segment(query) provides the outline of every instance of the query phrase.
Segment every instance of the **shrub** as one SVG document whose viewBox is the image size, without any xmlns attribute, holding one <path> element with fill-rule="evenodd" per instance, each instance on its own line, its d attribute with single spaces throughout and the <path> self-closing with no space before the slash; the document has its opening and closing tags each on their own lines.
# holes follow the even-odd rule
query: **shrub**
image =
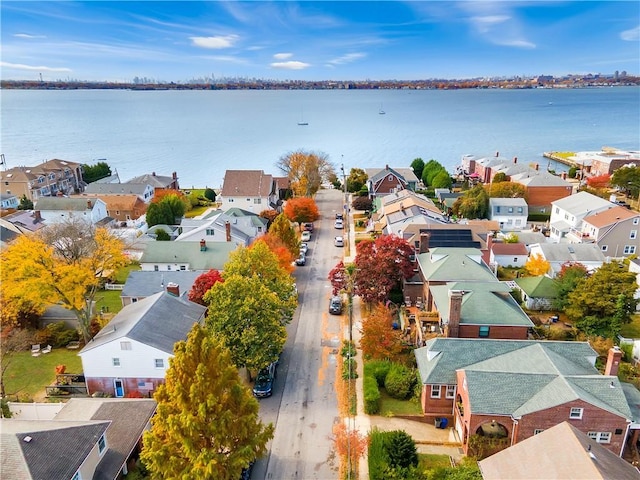
<svg viewBox="0 0 640 480">
<path fill-rule="evenodd" d="M 404 431 L 399 430 L 386 432 L 384 445 L 386 449 L 389 460 L 389 465 L 393 468 L 407 468 L 418 465 L 418 457 L 415 442 L 411 436 Z"/>
<path fill-rule="evenodd" d="M 79 340 L 79 335 L 77 330 L 67 328 L 66 324 L 62 321 L 60 322 L 50 323 L 43 328 L 37 331 L 35 335 L 35 342 L 37 343 L 50 345 L 53 347 L 59 347 L 66 346 L 71 341 Z"/>
<path fill-rule="evenodd" d="M 354 343 L 346 340 L 344 340 L 343 343 L 340 354 L 344 358 L 350 357 L 351 358 L 355 357 L 357 353 Z"/>
<path fill-rule="evenodd" d="M 387 392 L 391 397 L 398 399 L 405 399 L 409 397 L 412 392 L 416 379 L 415 372 L 400 364 L 393 363 L 386 376 L 384 385 Z"/>
<path fill-rule="evenodd" d="M 10 418 L 12 417 L 12 413 L 10 410 L 7 399 L 6 398 L 2 398 L 1 400 L 0 398 L 0 409 L 2 413 L 2 418 Z"/>
<path fill-rule="evenodd" d="M 370 480 L 385 480 L 385 472 L 388 465 L 388 458 L 384 443 L 384 432 L 380 431 L 377 427 L 374 427 L 369 435 L 368 463 L 369 471 L 369 476 Z"/>
<path fill-rule="evenodd" d="M 392 364 L 391 362 L 385 360 L 369 361 L 364 365 L 365 376 L 369 375 L 374 377 L 377 382 L 378 387 L 384 387 L 386 377 Z"/>
<path fill-rule="evenodd" d="M 206 188 L 204 192 L 204 197 L 208 200 L 212 202 L 214 202 L 216 198 L 216 194 L 214 190 L 210 188 Z"/>
<path fill-rule="evenodd" d="M 363 384 L 364 406 L 365 413 L 371 415 L 378 414 L 380 410 L 380 392 L 376 381 L 373 377 L 364 375 Z"/>
<path fill-rule="evenodd" d="M 372 200 L 367 197 L 361 196 L 363 197 L 356 197 L 352 202 L 352 208 L 355 210 L 367 211 L 371 211 L 372 209 L 372 204 L 373 206 Z"/>
<path fill-rule="evenodd" d="M 355 379 L 358 378 L 357 370 L 357 363 L 354 358 L 346 358 L 343 363 L 342 368 L 342 376 L 343 380 Z"/>
</svg>

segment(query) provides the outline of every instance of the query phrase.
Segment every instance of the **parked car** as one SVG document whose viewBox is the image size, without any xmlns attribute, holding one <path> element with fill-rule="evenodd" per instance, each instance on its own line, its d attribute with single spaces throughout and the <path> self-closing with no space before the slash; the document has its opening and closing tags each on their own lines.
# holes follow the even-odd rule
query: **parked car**
<svg viewBox="0 0 640 480">
<path fill-rule="evenodd" d="M 300 254 L 297 259 L 296 257 L 295 264 L 299 266 L 304 266 L 306 263 L 306 255 L 302 252 L 300 252 Z"/>
<path fill-rule="evenodd" d="M 337 315 L 340 315 L 342 312 L 342 301 L 341 297 L 337 296 L 333 296 L 330 301 L 329 308 L 329 313 Z"/>
<path fill-rule="evenodd" d="M 336 236 L 334 239 L 334 245 L 337 247 L 343 247 L 344 245 L 344 240 L 342 236 Z"/>
<path fill-rule="evenodd" d="M 255 461 L 252 461 L 247 467 L 243 469 L 241 475 L 240 480 L 250 480 L 252 471 Z"/>
<path fill-rule="evenodd" d="M 337 219 L 334 224 L 334 227 L 337 229 L 343 229 L 343 220 Z"/>
<path fill-rule="evenodd" d="M 253 391 L 254 396 L 259 398 L 271 396 L 273 392 L 273 384 L 276 377 L 276 370 L 277 362 L 273 362 L 259 371 L 254 384 Z"/>
<path fill-rule="evenodd" d="M 304 242 L 309 242 L 311 239 L 311 233 L 308 231 L 303 231 L 301 237 L 301 241 Z"/>
<path fill-rule="evenodd" d="M 306 231 L 313 232 L 314 228 L 314 224 L 312 223 L 303 223 L 303 230 Z"/>
<path fill-rule="evenodd" d="M 306 242 L 302 242 L 300 245 L 300 252 L 305 254 L 306 255 L 308 251 L 308 243 Z"/>
<path fill-rule="evenodd" d="M 343 220 L 343 214 L 341 213 L 336 213 L 335 218 L 337 220 Z"/>
</svg>

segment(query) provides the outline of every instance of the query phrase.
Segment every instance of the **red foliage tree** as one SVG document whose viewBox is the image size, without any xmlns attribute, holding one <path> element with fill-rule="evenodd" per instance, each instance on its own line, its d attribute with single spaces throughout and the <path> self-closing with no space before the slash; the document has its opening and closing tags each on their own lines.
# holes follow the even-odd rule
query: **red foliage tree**
<svg viewBox="0 0 640 480">
<path fill-rule="evenodd" d="M 299 224 L 316 221 L 320 216 L 319 211 L 315 202 L 312 198 L 304 197 L 296 197 L 287 201 L 284 209 L 284 213 L 290 221 L 299 223 Z"/>
<path fill-rule="evenodd" d="M 371 304 L 375 302 L 385 302 L 393 288 L 399 285 L 402 280 L 410 278 L 414 273 L 413 265 L 410 259 L 415 250 L 403 239 L 394 235 L 384 235 L 373 241 L 364 241 L 357 244 L 355 263 L 356 267 L 355 282 L 355 294 L 359 295 L 366 303 Z"/>
<path fill-rule="evenodd" d="M 604 175 L 595 176 L 587 178 L 587 185 L 592 188 L 604 188 L 609 186 L 610 182 L 610 174 L 602 174 Z"/>
<path fill-rule="evenodd" d="M 336 295 L 340 292 L 345 290 L 347 286 L 347 271 L 346 273 L 344 262 L 340 261 L 329 273 L 328 278 L 333 288 L 331 294 Z"/>
<path fill-rule="evenodd" d="M 197 277 L 188 295 L 189 300 L 204 306 L 207 306 L 203 299 L 204 294 L 209 291 L 216 282 L 224 282 L 223 278 L 218 270 L 212 269 L 205 273 L 204 273 Z"/>
<path fill-rule="evenodd" d="M 403 349 L 401 334 L 399 330 L 394 330 L 392 325 L 393 321 L 393 317 L 389 309 L 381 303 L 377 303 L 374 307 L 372 312 L 368 317 L 364 319 L 361 330 L 362 336 L 360 343 L 364 355 L 376 360 L 383 360 L 395 358 Z"/>
</svg>

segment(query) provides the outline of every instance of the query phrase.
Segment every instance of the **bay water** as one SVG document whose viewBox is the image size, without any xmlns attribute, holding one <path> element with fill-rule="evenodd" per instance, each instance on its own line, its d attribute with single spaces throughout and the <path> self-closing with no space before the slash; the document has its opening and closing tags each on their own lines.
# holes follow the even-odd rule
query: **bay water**
<svg viewBox="0 0 640 480">
<path fill-rule="evenodd" d="M 282 176 L 275 164 L 281 156 L 300 149 L 325 154 L 339 172 L 342 164 L 347 172 L 352 168 L 408 167 L 414 158 L 435 159 L 453 172 L 464 154 L 518 157 L 518 163 L 537 163 L 556 170 L 565 168 L 541 157 L 544 151 L 588 151 L 610 146 L 626 150 L 640 150 L 640 87 L 616 87 L 608 88 L 510 90 L 502 89 L 432 90 L 254 90 L 216 91 L 46 90 L 3 90 L 0 94 L 0 153 L 4 154 L 7 168 L 34 165 L 52 158 L 92 164 L 102 159 L 117 171 L 122 181 L 147 173 L 169 176 L 175 171 L 183 188 L 221 187 L 226 169 L 259 169 Z"/>
</svg>

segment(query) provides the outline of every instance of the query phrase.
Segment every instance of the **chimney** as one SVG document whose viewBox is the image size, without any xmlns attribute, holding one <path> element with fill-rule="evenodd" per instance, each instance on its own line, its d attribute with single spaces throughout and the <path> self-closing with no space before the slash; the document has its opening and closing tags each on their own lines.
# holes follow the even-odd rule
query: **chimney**
<svg viewBox="0 0 640 480">
<path fill-rule="evenodd" d="M 420 235 L 419 248 L 419 252 L 417 253 L 425 253 L 429 251 L 429 242 L 430 234 L 428 233 L 422 233 L 421 231 Z"/>
<path fill-rule="evenodd" d="M 34 223 L 40 222 L 42 221 L 41 212 L 42 211 L 36 210 L 34 212 Z"/>
<path fill-rule="evenodd" d="M 177 179 L 177 172 L 173 172 L 172 175 L 172 177 L 174 180 Z"/>
<path fill-rule="evenodd" d="M 176 297 L 180 297 L 179 284 L 173 282 L 169 282 L 167 285 L 166 289 L 167 293 Z"/>
<path fill-rule="evenodd" d="M 92 205 L 91 200 L 87 200 L 87 209 L 92 209 Z"/>
<path fill-rule="evenodd" d="M 499 157 L 499 151 L 497 151 L 495 155 L 495 157 Z"/>
<path fill-rule="evenodd" d="M 231 241 L 231 225 L 229 221 L 226 221 L 225 224 L 226 237 L 226 241 L 229 242 Z"/>
<path fill-rule="evenodd" d="M 613 346 L 615 347 L 610 348 L 608 354 L 607 361 L 604 374 L 606 375 L 617 376 L 620 362 L 622 358 L 622 350 L 617 346 Z"/>
<path fill-rule="evenodd" d="M 513 159 L 513 163 L 516 164 L 517 164 L 517 159 L 518 161 L 517 157 L 514 157 Z"/>
<path fill-rule="evenodd" d="M 156 176 L 156 172 L 152 172 L 152 176 L 155 177 Z"/>
<path fill-rule="evenodd" d="M 203 239 L 201 239 L 200 242 L 200 251 L 206 251 L 207 247 L 206 246 L 206 241 Z"/>
<path fill-rule="evenodd" d="M 561 176 L 562 180 L 566 180 L 567 176 L 567 172 L 562 172 Z"/>
<path fill-rule="evenodd" d="M 449 316 L 446 337 L 451 338 L 459 338 L 459 328 L 461 316 L 461 305 L 464 292 L 460 290 L 449 290 Z"/>
<path fill-rule="evenodd" d="M 387 165 L 386 163 L 385 168 L 388 172 L 389 168 L 388 163 Z"/>
<path fill-rule="evenodd" d="M 539 164 L 537 163 L 534 164 L 534 168 L 537 172 L 539 169 Z"/>
</svg>

